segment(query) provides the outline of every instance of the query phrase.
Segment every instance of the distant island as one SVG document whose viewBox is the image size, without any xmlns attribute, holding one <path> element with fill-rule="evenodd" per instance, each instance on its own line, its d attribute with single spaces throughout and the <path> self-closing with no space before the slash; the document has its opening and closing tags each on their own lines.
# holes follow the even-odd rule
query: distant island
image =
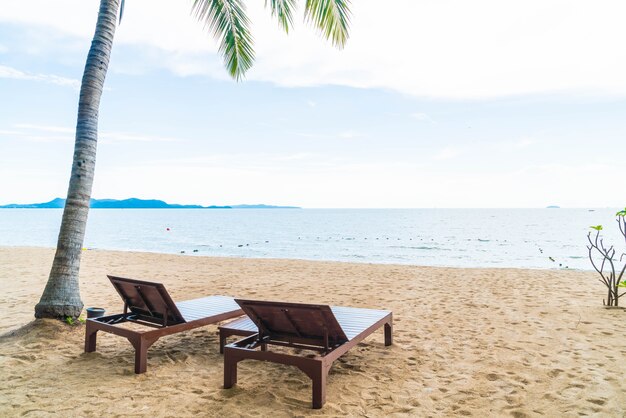
<svg viewBox="0 0 626 418">
<path fill-rule="evenodd" d="M 192 205 L 170 204 L 164 201 L 152 199 L 146 200 L 135 198 L 123 199 L 125 200 L 107 199 L 91 199 L 90 207 L 93 209 L 301 209 L 300 207 L 292 206 L 278 206 L 262 204 L 247 204 L 220 206 L 211 205 L 211 206 Z M 28 204 L 11 204 L 0 206 L 0 208 L 41 209 L 60 208 L 64 208 L 66 199 L 56 198 L 48 202 Z"/>
<path fill-rule="evenodd" d="M 549 205 L 551 206 L 547 206 L 546 208 L 551 209 L 560 209 L 560 206 L 554 205 Z"/>
</svg>

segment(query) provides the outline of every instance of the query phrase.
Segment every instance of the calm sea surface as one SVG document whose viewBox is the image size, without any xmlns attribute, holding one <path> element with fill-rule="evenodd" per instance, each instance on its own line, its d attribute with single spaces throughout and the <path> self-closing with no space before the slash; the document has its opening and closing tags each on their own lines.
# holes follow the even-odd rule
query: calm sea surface
<svg viewBox="0 0 626 418">
<path fill-rule="evenodd" d="M 621 252 L 626 250 L 624 239 L 619 235 L 614 216 L 617 209 L 432 209 L 303 209 L 183 210 L 98 209 L 90 212 L 85 244 L 88 248 L 176 253 L 184 252 L 189 255 L 308 259 L 358 262 L 470 267 L 513 267 L 590 269 L 585 246 L 589 225 L 604 224 L 605 241 L 614 243 Z M 59 209 L 0 209 L 0 246 L 55 246 L 62 213 Z"/>
</svg>

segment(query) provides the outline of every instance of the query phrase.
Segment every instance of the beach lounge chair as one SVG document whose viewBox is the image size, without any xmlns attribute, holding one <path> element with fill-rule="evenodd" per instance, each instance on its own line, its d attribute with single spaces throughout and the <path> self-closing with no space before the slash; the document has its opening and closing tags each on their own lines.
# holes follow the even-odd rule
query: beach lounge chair
<svg viewBox="0 0 626 418">
<path fill-rule="evenodd" d="M 380 327 L 384 326 L 385 346 L 392 345 L 392 315 L 390 311 L 322 305 L 273 302 L 234 299 L 248 316 L 221 327 L 220 334 L 224 329 L 224 335 L 236 335 L 237 330 L 247 337 L 223 347 L 224 357 L 224 388 L 230 388 L 237 383 L 237 363 L 242 360 L 253 359 L 278 363 L 297 367 L 312 380 L 312 408 L 317 409 L 322 407 L 325 401 L 327 375 L 334 361 Z M 318 351 L 314 357 L 307 357 L 270 350 L 271 345 Z M 250 335 L 251 322 L 256 326 L 256 331 Z"/>
<path fill-rule="evenodd" d="M 144 373 L 147 368 L 147 349 L 161 337 L 192 329 L 236 317 L 241 316 L 243 311 L 232 298 L 224 296 L 212 296 L 174 303 L 164 286 L 159 283 L 109 276 L 108 277 L 124 302 L 124 313 L 86 319 L 85 352 L 92 352 L 96 350 L 97 331 L 107 332 L 127 338 L 135 350 L 135 373 Z M 146 326 L 138 327 L 119 326 L 126 322 L 130 322 Z M 135 328 L 144 328 L 139 330 Z"/>
</svg>

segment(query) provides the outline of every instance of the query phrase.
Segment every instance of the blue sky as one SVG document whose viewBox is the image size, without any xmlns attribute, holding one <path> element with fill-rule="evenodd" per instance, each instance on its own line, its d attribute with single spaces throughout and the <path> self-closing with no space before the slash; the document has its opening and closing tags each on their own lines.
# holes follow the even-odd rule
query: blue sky
<svg viewBox="0 0 626 418">
<path fill-rule="evenodd" d="M 250 3 L 249 11 L 254 23 L 257 63 L 244 82 L 228 80 L 212 39 L 189 15 L 189 1 L 174 6 L 164 1 L 129 0 L 116 40 L 100 113 L 100 134 L 94 198 L 159 198 L 170 202 L 209 204 L 265 203 L 320 207 L 542 207 L 553 204 L 576 207 L 624 206 L 621 147 L 625 134 L 626 54 L 621 46 L 626 30 L 616 17 L 626 10 L 620 2 L 543 2 L 503 7 L 499 2 L 479 1 L 470 6 L 451 2 L 391 1 L 404 14 L 386 17 L 373 0 L 364 0 L 354 7 L 352 36 L 346 49 L 338 52 L 299 19 L 291 36 L 284 36 L 260 5 Z M 62 0 L 54 5 L 38 0 L 28 6 L 16 2 L 0 11 L 0 174 L 0 203 L 43 201 L 65 195 L 71 162 L 79 83 L 96 16 L 98 1 Z M 387 30 L 393 16 L 397 31 Z"/>
</svg>

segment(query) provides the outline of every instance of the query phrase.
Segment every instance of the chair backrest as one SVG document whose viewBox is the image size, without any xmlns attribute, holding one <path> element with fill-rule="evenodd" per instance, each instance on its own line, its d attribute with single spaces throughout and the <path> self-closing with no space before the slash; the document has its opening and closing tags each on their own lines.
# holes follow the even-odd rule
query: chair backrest
<svg viewBox="0 0 626 418">
<path fill-rule="evenodd" d="M 185 320 L 168 293 L 163 284 L 139 280 L 117 277 L 108 275 L 108 277 L 129 310 L 133 313 L 138 315 L 142 320 L 162 325 L 172 325 L 185 322 Z"/>
<path fill-rule="evenodd" d="M 322 305 L 234 299 L 257 326 L 261 336 L 268 336 L 273 339 L 328 348 L 345 343 L 348 339 L 329 306 Z"/>
</svg>

